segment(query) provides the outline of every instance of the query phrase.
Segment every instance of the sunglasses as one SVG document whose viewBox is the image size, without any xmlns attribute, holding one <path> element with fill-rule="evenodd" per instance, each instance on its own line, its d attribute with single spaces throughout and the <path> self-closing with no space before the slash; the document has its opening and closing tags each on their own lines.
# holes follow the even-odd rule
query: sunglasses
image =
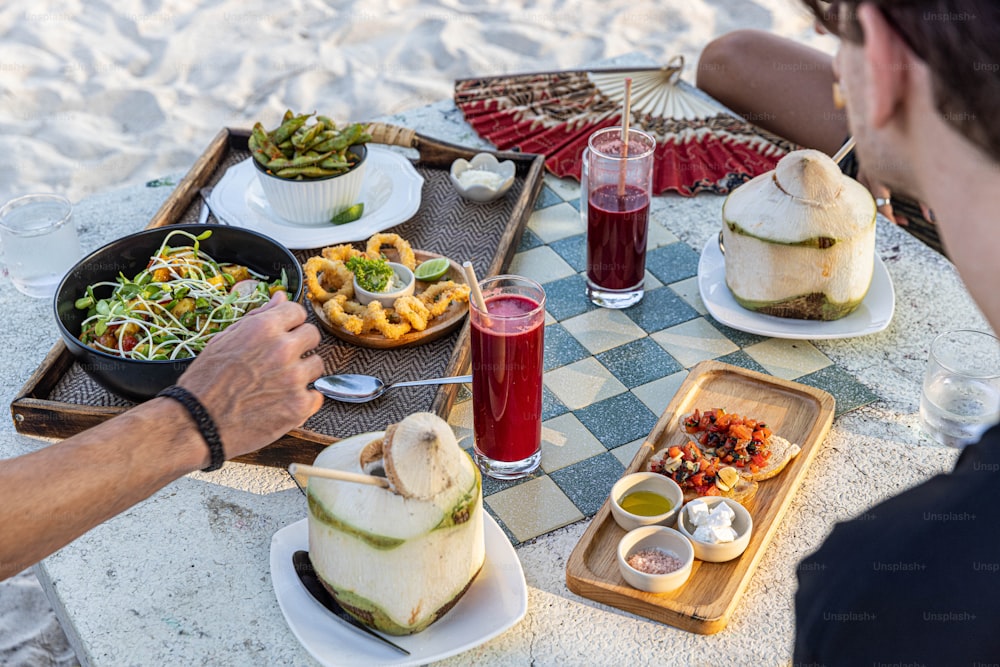
<svg viewBox="0 0 1000 667">
<path fill-rule="evenodd" d="M 888 24 L 914 54 L 925 60 L 921 40 L 916 39 L 914 26 L 924 19 L 926 12 L 920 13 L 920 6 L 927 4 L 919 0 L 883 0 L 873 3 L 882 14 Z M 856 8 L 862 2 L 850 0 L 834 0 L 830 2 L 816 2 L 814 6 L 819 10 L 820 19 L 825 28 L 845 39 L 855 42 L 863 42 L 863 33 L 857 18 Z"/>
</svg>

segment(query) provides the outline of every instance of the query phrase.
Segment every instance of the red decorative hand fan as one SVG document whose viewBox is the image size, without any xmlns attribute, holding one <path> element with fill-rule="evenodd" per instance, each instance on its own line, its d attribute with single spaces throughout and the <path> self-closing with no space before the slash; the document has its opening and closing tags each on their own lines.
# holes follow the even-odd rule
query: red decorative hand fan
<svg viewBox="0 0 1000 667">
<path fill-rule="evenodd" d="M 773 168 L 782 156 L 796 146 L 747 122 L 704 93 L 680 79 L 684 58 L 676 57 L 665 67 L 552 72 L 457 80 L 454 100 L 476 132 L 502 150 L 514 150 L 545 155 L 547 168 L 557 176 L 580 178 L 582 153 L 592 131 L 621 124 L 625 77 L 632 77 L 631 126 L 649 132 L 657 141 L 652 189 L 657 194 L 672 189 L 687 197 L 703 191 L 723 194 L 750 178 Z"/>
</svg>

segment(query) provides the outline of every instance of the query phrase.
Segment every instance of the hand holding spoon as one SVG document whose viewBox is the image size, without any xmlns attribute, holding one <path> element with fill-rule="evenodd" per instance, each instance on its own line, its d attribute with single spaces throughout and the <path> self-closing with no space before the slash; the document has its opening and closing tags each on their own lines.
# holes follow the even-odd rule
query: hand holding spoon
<svg viewBox="0 0 1000 667">
<path fill-rule="evenodd" d="M 380 379 L 372 376 L 360 374 L 336 374 L 320 377 L 312 383 L 312 387 L 328 398 L 342 402 L 361 403 L 376 399 L 390 389 L 400 387 L 440 384 L 467 383 L 472 381 L 472 376 L 468 375 L 398 382 L 387 385 Z"/>
</svg>

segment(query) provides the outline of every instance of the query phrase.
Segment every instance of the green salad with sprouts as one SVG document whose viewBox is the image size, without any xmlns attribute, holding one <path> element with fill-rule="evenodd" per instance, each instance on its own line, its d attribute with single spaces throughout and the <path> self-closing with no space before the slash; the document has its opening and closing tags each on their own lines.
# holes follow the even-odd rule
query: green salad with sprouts
<svg viewBox="0 0 1000 667">
<path fill-rule="evenodd" d="M 172 360 L 193 357 L 215 336 L 248 312 L 265 304 L 277 290 L 287 290 L 287 277 L 283 269 L 280 278 L 272 280 L 241 265 L 218 262 L 199 248 L 200 242 L 211 236 L 211 230 L 195 235 L 178 229 L 167 235 L 144 269 L 131 279 L 120 273 L 116 280 L 96 283 L 87 287 L 85 295 L 75 301 L 75 308 L 88 311 L 78 338 L 89 347 L 124 358 L 139 360 Z M 113 288 L 110 297 L 98 298 L 94 292 L 108 286 Z M 170 241 L 178 237 L 186 237 L 189 245 L 171 246 Z"/>
</svg>

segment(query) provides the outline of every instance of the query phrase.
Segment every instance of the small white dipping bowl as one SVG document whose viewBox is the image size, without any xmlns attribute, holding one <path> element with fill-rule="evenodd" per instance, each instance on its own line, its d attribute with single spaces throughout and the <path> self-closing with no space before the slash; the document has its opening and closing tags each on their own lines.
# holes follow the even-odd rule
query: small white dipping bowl
<svg viewBox="0 0 1000 667">
<path fill-rule="evenodd" d="M 617 556 L 620 572 L 627 583 L 635 588 L 652 593 L 665 593 L 675 590 L 683 585 L 690 576 L 694 559 L 694 554 L 690 541 L 673 528 L 661 526 L 644 526 L 628 532 L 619 542 Z M 665 574 L 650 574 L 634 569 L 626 561 L 632 554 L 650 548 L 656 548 L 674 555 L 682 562 L 681 568 Z"/>
<path fill-rule="evenodd" d="M 689 520 L 686 509 L 679 514 L 677 520 L 677 528 L 692 544 L 695 556 L 700 560 L 710 562 L 724 562 L 739 557 L 746 549 L 749 543 L 753 528 L 752 517 L 743 505 L 733 499 L 719 496 L 705 496 L 694 500 L 704 500 L 711 511 L 718 503 L 726 503 L 733 510 L 735 517 L 732 524 L 737 536 L 734 541 L 715 544 L 696 540 L 693 536 L 696 528 Z M 692 500 L 688 504 L 696 502 Z"/>
<path fill-rule="evenodd" d="M 510 161 L 499 162 L 492 153 L 479 153 L 470 160 L 459 158 L 453 162 L 450 171 L 450 179 L 453 185 L 460 194 L 467 199 L 479 202 L 488 202 L 497 199 L 505 194 L 513 184 L 516 170 L 514 163 Z M 486 179 L 495 180 L 495 187 L 478 181 Z M 482 171 L 485 175 L 475 174 Z"/>
<path fill-rule="evenodd" d="M 295 180 L 280 178 L 269 173 L 257 160 L 253 160 L 262 189 L 269 205 L 274 212 L 288 222 L 305 225 L 318 225 L 329 224 L 332 217 L 358 203 L 367 167 L 367 146 L 362 144 L 352 146 L 348 150 L 360 159 L 348 172 L 322 178 Z"/>
<path fill-rule="evenodd" d="M 395 290 L 384 292 L 372 292 L 362 288 L 355 277 L 354 282 L 355 299 L 364 306 L 373 301 L 379 301 L 384 308 L 392 307 L 396 299 L 413 294 L 415 289 L 415 279 L 411 270 L 402 264 L 389 262 L 389 266 L 393 269 L 398 279 L 404 286 Z"/>
<path fill-rule="evenodd" d="M 623 476 L 612 487 L 609 497 L 612 515 L 617 524 L 626 531 L 647 525 L 672 525 L 683 503 L 683 493 L 680 487 L 671 479 L 659 473 L 653 472 L 638 472 Z M 643 516 L 630 513 L 621 507 L 620 503 L 625 496 L 636 491 L 647 491 L 655 493 L 668 499 L 672 505 L 672 509 L 666 513 L 650 516 Z"/>
</svg>

